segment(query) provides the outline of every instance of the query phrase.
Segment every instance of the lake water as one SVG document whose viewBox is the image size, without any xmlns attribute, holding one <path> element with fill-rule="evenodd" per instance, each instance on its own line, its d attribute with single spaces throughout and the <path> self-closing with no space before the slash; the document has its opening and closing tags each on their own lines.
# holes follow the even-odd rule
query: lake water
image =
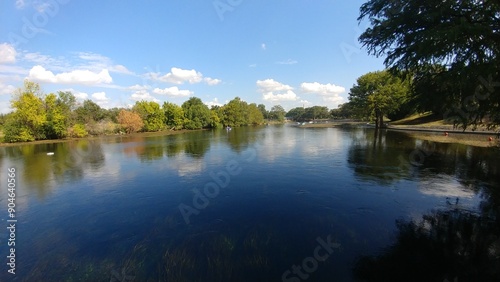
<svg viewBox="0 0 500 282">
<path fill-rule="evenodd" d="M 122 136 L 59 143 L 17 146 L 0 148 L 2 227 L 0 238 L 2 256 L 7 263 L 8 215 L 7 173 L 9 168 L 16 168 L 16 185 L 15 275 L 8 273 L 9 266 L 2 264 L 1 281 L 351 281 L 474 281 L 497 280 L 500 270 L 500 153 L 498 149 L 436 143 L 415 139 L 401 132 L 383 131 L 377 134 L 373 129 L 301 128 L 285 126 L 235 128 L 231 130 L 202 131 L 152 137 Z"/>
</svg>

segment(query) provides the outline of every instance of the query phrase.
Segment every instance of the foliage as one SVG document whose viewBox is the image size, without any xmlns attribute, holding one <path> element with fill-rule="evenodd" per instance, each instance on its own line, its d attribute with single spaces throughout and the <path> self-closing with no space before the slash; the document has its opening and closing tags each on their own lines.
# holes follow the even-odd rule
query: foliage
<svg viewBox="0 0 500 282">
<path fill-rule="evenodd" d="M 91 100 L 88 99 L 83 102 L 83 105 L 79 106 L 75 111 L 76 117 L 77 122 L 84 124 L 86 124 L 92 122 L 96 122 L 104 119 L 105 117 L 105 110 L 103 109 L 96 103 Z"/>
<path fill-rule="evenodd" d="M 164 102 L 162 108 L 164 112 L 165 122 L 168 128 L 176 130 L 179 130 L 183 128 L 184 124 L 184 113 L 183 108 L 173 103 L 168 102 Z"/>
<path fill-rule="evenodd" d="M 128 133 L 132 133 L 136 132 L 140 130 L 144 127 L 144 124 L 139 114 L 134 112 L 122 109 L 119 113 L 117 119 L 122 128 Z"/>
<path fill-rule="evenodd" d="M 354 118 L 355 116 L 355 112 L 352 103 L 343 103 L 345 104 L 340 104 L 337 109 L 332 109 L 330 112 L 330 116 L 335 119 L 343 119 Z"/>
<path fill-rule="evenodd" d="M 321 106 L 315 106 L 307 108 L 306 108 L 304 113 L 303 116 L 306 119 L 313 120 L 317 119 L 328 118 L 329 116 L 329 112 L 327 107 Z"/>
<path fill-rule="evenodd" d="M 69 129 L 68 135 L 75 138 L 82 138 L 88 136 L 88 132 L 86 130 L 84 125 L 79 123 L 74 125 Z"/>
<path fill-rule="evenodd" d="M 210 108 L 211 116 L 211 122 L 210 127 L 213 128 L 223 128 L 222 119 L 223 114 L 222 109 L 220 106 L 212 106 L 211 110 Z"/>
<path fill-rule="evenodd" d="M 375 72 L 371 72 L 361 76 L 357 80 L 357 84 L 350 89 L 349 98 L 350 102 L 360 117 L 367 118 L 375 117 L 377 127 L 383 126 L 383 119 L 384 115 L 396 111 L 407 100 L 409 93 L 409 86 L 408 82 L 404 82 L 399 78 L 386 71 L 379 71 Z"/>
<path fill-rule="evenodd" d="M 222 118 L 222 123 L 226 126 L 236 127 L 248 124 L 248 116 L 247 118 L 248 104 L 244 101 L 242 101 L 239 97 L 235 97 L 235 98 L 222 107 L 222 111 L 223 115 Z"/>
<path fill-rule="evenodd" d="M 45 138 L 43 128 L 46 122 L 46 116 L 39 85 L 33 82 L 25 80 L 23 89 L 17 89 L 11 102 L 11 106 L 14 110 L 14 111 L 7 120 L 4 126 L 4 140 L 7 142 L 12 142 L 31 141 Z"/>
<path fill-rule="evenodd" d="M 276 120 L 280 122 L 283 122 L 285 117 L 286 112 L 282 106 L 280 105 L 276 105 L 272 107 L 268 117 L 271 120 Z"/>
<path fill-rule="evenodd" d="M 367 48 L 369 53 L 378 56 L 386 55 L 385 64 L 394 71 L 406 72 L 413 80 L 414 99 L 411 101 L 422 110 L 430 110 L 441 112 L 447 117 L 453 115 L 464 128 L 484 123 L 488 125 L 500 124 L 500 90 L 498 83 L 500 79 L 500 41 L 498 35 L 500 31 L 500 3 L 496 1 L 482 1 L 470 0 L 458 1 L 446 0 L 416 1 L 404 0 L 398 1 L 370 0 L 361 6 L 359 20 L 370 19 L 371 25 L 358 39 Z"/>
<path fill-rule="evenodd" d="M 119 123 L 118 122 L 117 118 L 119 113 L 122 109 L 120 108 L 115 108 L 117 107 L 105 110 L 105 118 L 106 118 L 115 123 Z"/>
<path fill-rule="evenodd" d="M 192 97 L 181 105 L 184 112 L 186 120 L 187 120 L 183 126 L 187 129 L 199 129 L 209 127 L 211 122 L 211 114 L 210 110 L 202 101 L 202 100 L 196 97 Z"/>
<path fill-rule="evenodd" d="M 44 100 L 46 115 L 45 132 L 46 137 L 50 139 L 63 138 L 67 136 L 67 129 L 68 123 L 69 111 L 65 114 L 65 110 L 62 103 L 58 99 L 55 94 L 51 93 L 45 97 L 45 102 Z"/>
<path fill-rule="evenodd" d="M 268 119 L 269 117 L 268 118 L 269 113 L 266 109 L 264 104 L 260 104 L 257 106 L 259 110 L 260 110 L 262 114 L 264 119 Z"/>
<path fill-rule="evenodd" d="M 162 130 L 164 128 L 164 124 L 165 118 L 164 111 L 161 109 L 159 104 L 153 101 L 137 101 L 133 108 L 133 111 L 137 112 L 141 118 L 144 124 L 143 131 L 149 132 Z"/>
<path fill-rule="evenodd" d="M 303 107 L 295 107 L 287 112 L 285 116 L 290 119 L 296 121 L 302 121 L 304 120 L 305 108 Z"/>
<path fill-rule="evenodd" d="M 247 124 L 253 125 L 257 125 L 265 123 L 264 122 L 264 117 L 261 111 L 255 103 L 252 103 L 248 105 L 247 110 Z"/>
</svg>

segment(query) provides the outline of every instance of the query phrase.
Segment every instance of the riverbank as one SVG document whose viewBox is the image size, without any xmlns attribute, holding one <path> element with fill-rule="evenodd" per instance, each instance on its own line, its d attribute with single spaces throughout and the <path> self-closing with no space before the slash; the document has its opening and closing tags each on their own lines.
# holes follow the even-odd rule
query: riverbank
<svg viewBox="0 0 500 282">
<path fill-rule="evenodd" d="M 447 124 L 441 119 L 430 114 L 420 114 L 397 121 L 389 122 L 385 130 L 392 130 L 405 132 L 415 138 L 434 142 L 447 143 L 457 143 L 467 145 L 483 147 L 500 147 L 500 139 L 498 139 L 498 132 L 481 128 L 475 131 L 469 130 L 464 131 L 454 129 L 452 124 Z M 291 124 L 301 128 L 319 128 L 342 127 L 374 127 L 374 125 L 355 120 L 323 120 L 310 123 Z"/>
<path fill-rule="evenodd" d="M 139 136 L 143 137 L 158 136 L 168 135 L 181 134 L 188 132 L 198 131 L 203 130 L 208 130 L 206 129 L 192 130 L 188 130 L 182 129 L 184 130 L 170 131 L 171 130 L 152 132 L 142 132 L 127 134 L 117 134 L 103 135 L 91 136 L 80 138 L 51 139 L 45 140 L 39 140 L 27 142 L 23 142 L 9 143 L 0 142 L 0 147 L 18 146 L 22 145 L 35 144 L 43 144 L 58 143 L 69 142 L 79 140 L 92 140 L 104 138 L 129 137 L 135 137 Z"/>
</svg>

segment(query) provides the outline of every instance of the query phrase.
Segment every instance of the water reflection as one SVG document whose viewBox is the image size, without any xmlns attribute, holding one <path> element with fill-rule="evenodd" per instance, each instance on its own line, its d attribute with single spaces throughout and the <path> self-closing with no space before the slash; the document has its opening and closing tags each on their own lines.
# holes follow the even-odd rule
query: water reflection
<svg viewBox="0 0 500 282">
<path fill-rule="evenodd" d="M 55 186 L 65 183 L 78 181 L 82 179 L 86 170 L 90 173 L 100 170 L 105 165 L 105 159 L 100 140 L 81 140 L 48 144 L 34 144 L 18 146 L 12 146 L 0 148 L 1 152 L 6 156 L 5 160 L 8 167 L 16 167 L 19 172 L 17 176 L 22 178 L 20 180 L 23 185 L 42 198 L 48 195 Z M 49 155 L 46 153 L 54 153 Z"/>
<path fill-rule="evenodd" d="M 349 281 L 355 278 L 371 281 L 418 281 L 465 280 L 482 270 L 478 277 L 489 279 L 498 276 L 499 237 L 499 152 L 490 149 L 428 142 L 412 138 L 401 132 L 376 132 L 365 129 L 308 129 L 283 126 L 269 126 L 193 132 L 184 134 L 159 136 L 125 136 L 70 142 L 0 148 L 2 167 L 16 165 L 20 171 L 21 188 L 29 191 L 18 201 L 22 205 L 23 231 L 18 238 L 24 245 L 19 254 L 24 273 L 19 276 L 26 281 L 67 281 L 71 280 L 108 281 L 116 274 L 133 276 L 137 281 L 280 281 L 284 272 L 311 255 L 317 245 L 316 238 L 331 235 L 343 246 L 309 275 L 308 281 Z M 229 182 L 187 225 L 179 211 L 179 203 L 193 204 L 193 189 L 201 189 L 213 179 L 210 173 L 225 171 L 228 161 L 237 161 L 242 173 L 232 175 Z M 410 154 L 416 150 L 426 151 L 420 165 L 411 164 Z M 249 149 L 257 153 L 251 162 L 244 160 Z M 391 242 L 391 232 L 398 234 Z M 0 203 L 5 204 L 4 196 L 0 196 Z M 358 261 L 353 275 L 354 261 Z"/>
<path fill-rule="evenodd" d="M 403 166 L 405 160 L 408 159 L 408 148 L 415 148 L 415 139 L 406 138 L 397 132 L 381 132 L 374 130 L 358 130 L 356 131 L 350 131 L 350 135 L 353 140 L 348 152 L 348 161 L 349 165 L 354 171 L 361 181 L 374 181 L 381 185 L 387 186 L 403 178 L 408 178 L 410 173 L 409 168 Z"/>
<path fill-rule="evenodd" d="M 500 265 L 500 223 L 497 217 L 476 214 L 458 209 L 452 209 L 444 211 L 435 211 L 423 216 L 420 221 L 396 221 L 398 232 L 396 236 L 396 242 L 379 256 L 371 256 L 363 257 L 358 261 L 354 271 L 356 278 L 368 281 L 498 281 Z"/>
</svg>

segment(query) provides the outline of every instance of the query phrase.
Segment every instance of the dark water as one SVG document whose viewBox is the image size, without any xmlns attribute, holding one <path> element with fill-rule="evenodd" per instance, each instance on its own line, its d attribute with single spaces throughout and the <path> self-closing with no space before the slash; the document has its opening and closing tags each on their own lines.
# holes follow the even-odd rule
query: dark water
<svg viewBox="0 0 500 282">
<path fill-rule="evenodd" d="M 372 129 L 307 129 L 284 126 L 236 128 L 231 131 L 202 131 L 177 135 L 148 137 L 117 137 L 52 144 L 31 145 L 0 148 L 1 187 L 0 204 L 5 210 L 2 214 L 1 255 L 7 263 L 7 169 L 13 167 L 17 170 L 16 209 L 16 275 L 7 274 L 8 266 L 2 263 L 0 281 L 320 281 L 495 281 L 500 277 L 500 153 L 498 149 L 436 143 L 413 139 L 400 132 L 383 132 L 376 134 Z"/>
</svg>

